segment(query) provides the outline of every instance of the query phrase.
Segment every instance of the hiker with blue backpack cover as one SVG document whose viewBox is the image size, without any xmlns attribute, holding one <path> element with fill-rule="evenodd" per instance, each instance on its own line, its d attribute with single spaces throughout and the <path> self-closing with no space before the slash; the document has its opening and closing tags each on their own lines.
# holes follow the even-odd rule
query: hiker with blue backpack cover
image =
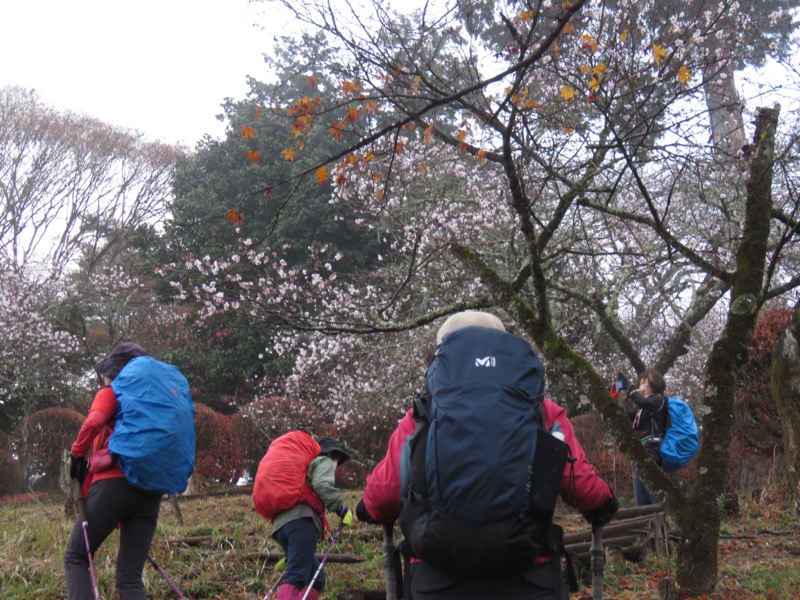
<svg viewBox="0 0 800 600">
<path fill-rule="evenodd" d="M 664 376 L 658 371 L 654 369 L 646 369 L 639 377 L 639 388 L 625 384 L 618 392 L 618 397 L 624 401 L 624 407 L 627 414 L 642 443 L 649 454 L 658 465 L 662 466 L 661 444 L 668 427 L 669 411 L 668 403 L 665 395 L 666 385 Z M 634 478 L 634 492 L 635 502 L 637 506 L 649 505 L 658 503 L 658 499 L 649 492 L 637 474 Z"/>
<path fill-rule="evenodd" d="M 70 477 L 80 481 L 85 502 L 85 516 L 79 517 L 68 540 L 64 558 L 64 567 L 68 600 L 94 600 L 99 597 L 90 557 L 119 525 L 120 532 L 116 568 L 116 590 L 121 600 L 146 600 L 142 575 L 157 525 L 162 494 L 184 492 L 193 469 L 195 444 L 194 409 L 188 383 L 176 367 L 154 360 L 139 344 L 124 342 L 115 346 L 110 355 L 96 364 L 95 369 L 103 383 L 71 448 Z"/>
<path fill-rule="evenodd" d="M 616 496 L 587 460 L 564 409 L 544 397 L 544 368 L 527 340 L 506 332 L 501 320 L 488 312 L 466 311 L 449 316 L 437 333 L 437 349 L 427 368 L 424 388 L 390 437 L 386 454 L 369 476 L 356 512 L 360 520 L 388 525 L 398 519 L 403 532 L 406 562 L 402 592 L 405 600 L 566 600 L 569 596 L 561 565 L 564 532 L 551 521 L 558 497 L 579 510 L 596 529 L 611 521 L 618 507 Z"/>
</svg>

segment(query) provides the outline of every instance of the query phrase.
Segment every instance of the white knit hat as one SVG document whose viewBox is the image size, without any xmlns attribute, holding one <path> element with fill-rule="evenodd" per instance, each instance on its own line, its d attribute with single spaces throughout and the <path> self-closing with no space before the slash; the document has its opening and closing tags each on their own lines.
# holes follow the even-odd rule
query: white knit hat
<svg viewBox="0 0 800 600">
<path fill-rule="evenodd" d="M 470 326 L 478 326 L 505 331 L 505 327 L 499 318 L 492 314 L 485 312 L 468 310 L 451 315 L 442 325 L 437 333 L 437 346 L 441 343 L 445 335 L 462 328 Z"/>
</svg>

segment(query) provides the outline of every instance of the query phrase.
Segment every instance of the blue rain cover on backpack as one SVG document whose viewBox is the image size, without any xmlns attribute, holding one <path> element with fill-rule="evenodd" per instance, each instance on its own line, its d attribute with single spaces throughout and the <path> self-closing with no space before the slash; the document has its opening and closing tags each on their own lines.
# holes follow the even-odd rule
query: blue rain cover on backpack
<svg viewBox="0 0 800 600">
<path fill-rule="evenodd" d="M 695 455 L 699 448 L 699 433 L 695 418 L 689 405 L 679 398 L 671 397 L 668 400 L 669 416 L 670 422 L 660 448 L 662 460 L 662 468 L 669 473 L 677 471 L 687 464 Z"/>
<path fill-rule="evenodd" d="M 109 440 L 109 451 L 118 457 L 119 464 L 129 482 L 136 487 L 149 492 L 166 494 L 181 493 L 185 490 L 194 467 L 195 439 L 194 415 L 195 410 L 187 380 L 176 367 L 146 356 L 132 359 L 111 383 L 118 405 L 116 424 Z"/>
<path fill-rule="evenodd" d="M 401 480 L 403 507 L 399 523 L 416 556 L 440 567 L 466 576 L 511 574 L 525 568 L 544 549 L 540 543 L 550 525 L 566 461 L 567 445 L 545 431 L 543 410 L 544 368 L 527 340 L 495 329 L 473 326 L 459 329 L 445 336 L 426 373 L 427 388 L 415 402 L 416 432 L 406 440 L 401 459 Z"/>
</svg>

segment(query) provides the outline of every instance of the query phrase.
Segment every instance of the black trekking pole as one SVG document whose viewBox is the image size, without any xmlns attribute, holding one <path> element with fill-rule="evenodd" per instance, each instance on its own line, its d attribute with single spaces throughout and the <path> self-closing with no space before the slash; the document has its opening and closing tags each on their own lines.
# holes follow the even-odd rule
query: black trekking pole
<svg viewBox="0 0 800 600">
<path fill-rule="evenodd" d="M 331 542 L 326 551 L 320 563 L 311 580 L 307 586 L 301 600 L 306 600 L 309 594 L 313 584 L 316 580 L 322 569 L 324 564 L 326 561 L 330 552 L 335 544 L 345 524 L 341 521 L 338 527 L 332 538 Z"/>
<path fill-rule="evenodd" d="M 149 553 L 147 559 L 176 594 L 180 600 L 187 600 L 185 596 L 181 592 L 177 586 L 173 583 L 167 575 L 155 561 Z"/>
<path fill-rule="evenodd" d="M 386 584 L 386 600 L 397 600 L 397 592 L 396 575 L 394 569 L 394 554 L 395 550 L 394 537 L 394 524 L 383 524 L 384 542 L 384 569 Z"/>
<path fill-rule="evenodd" d="M 592 527 L 592 535 L 590 551 L 590 558 L 592 574 L 592 589 L 593 593 L 592 600 L 603 600 L 603 587 L 604 565 L 605 561 L 602 537 L 603 526 Z"/>
<path fill-rule="evenodd" d="M 78 517 L 81 521 L 84 540 L 88 558 L 90 575 L 92 584 L 93 592 L 95 600 L 100 600 L 99 592 L 88 533 L 88 522 L 86 512 L 85 503 L 82 493 L 82 485 L 78 479 L 72 479 L 72 488 L 74 500 L 78 514 Z"/>
</svg>

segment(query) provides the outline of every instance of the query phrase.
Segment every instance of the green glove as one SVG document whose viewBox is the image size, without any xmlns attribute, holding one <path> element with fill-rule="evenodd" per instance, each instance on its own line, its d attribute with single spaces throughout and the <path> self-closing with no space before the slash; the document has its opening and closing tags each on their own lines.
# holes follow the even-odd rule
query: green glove
<svg viewBox="0 0 800 600">
<path fill-rule="evenodd" d="M 337 511 L 338 516 L 340 516 L 342 524 L 345 526 L 351 526 L 353 522 L 353 515 L 351 510 L 344 505 Z"/>
<path fill-rule="evenodd" d="M 285 570 L 287 561 L 286 557 L 283 557 L 275 563 L 275 568 L 274 566 L 275 571 L 281 571 Z"/>
</svg>

